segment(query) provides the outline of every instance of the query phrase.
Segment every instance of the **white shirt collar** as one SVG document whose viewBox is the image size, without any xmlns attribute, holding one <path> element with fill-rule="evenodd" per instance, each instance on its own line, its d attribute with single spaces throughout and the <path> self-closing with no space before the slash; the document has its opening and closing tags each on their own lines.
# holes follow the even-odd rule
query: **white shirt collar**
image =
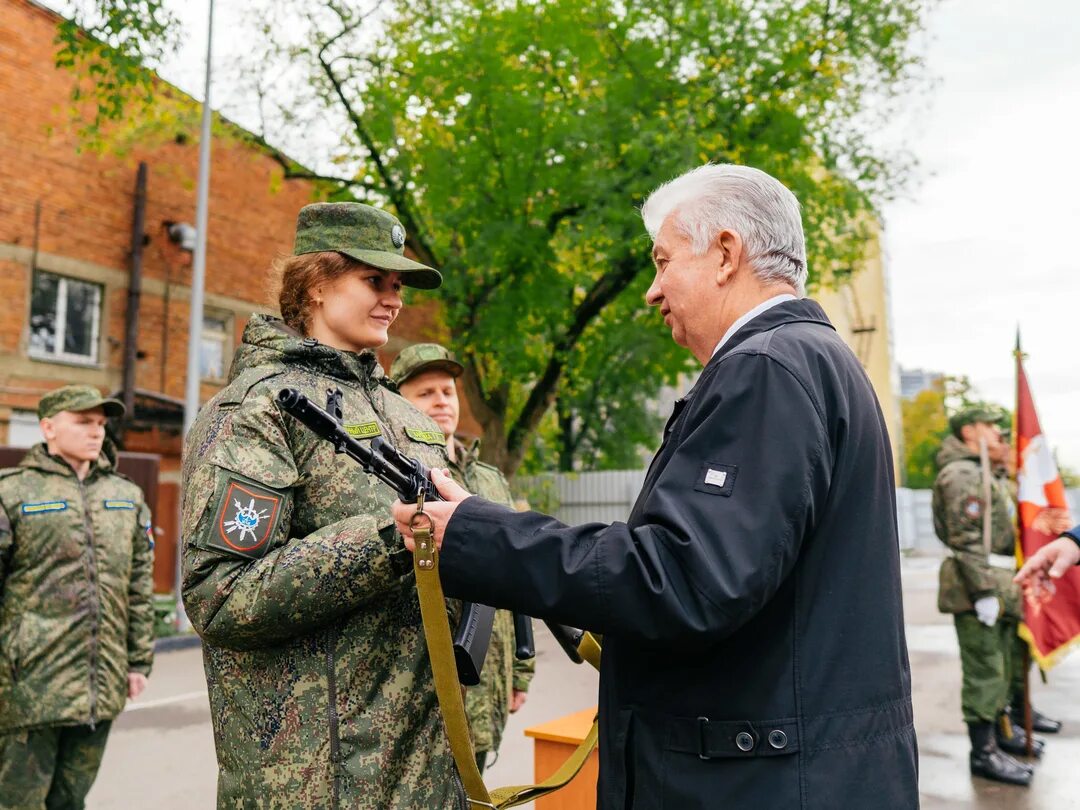
<svg viewBox="0 0 1080 810">
<path fill-rule="evenodd" d="M 740 328 L 756 317 L 775 306 L 790 300 L 796 300 L 796 295 L 785 293 L 774 296 L 764 301 L 742 315 L 729 327 L 712 352 L 713 357 Z"/>
</svg>

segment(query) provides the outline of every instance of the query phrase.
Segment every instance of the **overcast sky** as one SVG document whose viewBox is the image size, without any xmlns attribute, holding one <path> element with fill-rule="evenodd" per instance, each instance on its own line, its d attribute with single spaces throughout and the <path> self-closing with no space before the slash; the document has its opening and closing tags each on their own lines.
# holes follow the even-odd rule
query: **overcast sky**
<svg viewBox="0 0 1080 810">
<path fill-rule="evenodd" d="M 1080 252 L 1069 240 L 1080 231 L 1080 46 L 1080 5 L 1073 0 L 945 0 L 931 17 L 928 67 L 939 79 L 925 108 L 905 124 L 907 139 L 922 164 L 922 179 L 908 199 L 888 205 L 884 212 L 891 291 L 895 358 L 900 365 L 969 375 L 982 395 L 1011 407 L 1015 396 L 1012 351 L 1016 327 L 1020 326 L 1028 374 L 1044 431 L 1063 462 L 1080 469 Z"/>
<path fill-rule="evenodd" d="M 1020 325 L 1029 376 L 1045 433 L 1064 463 L 1080 469 L 1080 249 L 1067 240 L 1080 231 L 1080 42 L 1080 3 L 1070 0 L 943 0 L 931 15 L 924 50 L 933 84 L 884 137 L 908 144 L 920 162 L 919 180 L 903 199 L 887 205 L 884 211 L 895 359 L 899 365 L 969 375 L 982 396 L 1012 407 L 1014 396 L 1013 345 L 1016 327 Z M 165 77 L 201 98 L 207 0 L 172 4 L 187 25 L 183 50 L 164 70 Z M 217 0 L 215 46 L 217 63 L 240 50 L 239 0 Z M 227 88 L 212 93 L 215 106 L 227 99 Z"/>
</svg>

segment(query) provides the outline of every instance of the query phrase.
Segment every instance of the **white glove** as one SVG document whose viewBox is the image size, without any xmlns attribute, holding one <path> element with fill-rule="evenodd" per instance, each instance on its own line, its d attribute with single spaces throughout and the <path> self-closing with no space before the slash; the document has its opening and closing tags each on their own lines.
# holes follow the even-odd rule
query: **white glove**
<svg viewBox="0 0 1080 810">
<path fill-rule="evenodd" d="M 984 596 L 975 601 L 974 607 L 978 620 L 988 627 L 993 627 L 997 621 L 1000 611 L 1000 603 L 998 597 L 994 596 Z"/>
</svg>

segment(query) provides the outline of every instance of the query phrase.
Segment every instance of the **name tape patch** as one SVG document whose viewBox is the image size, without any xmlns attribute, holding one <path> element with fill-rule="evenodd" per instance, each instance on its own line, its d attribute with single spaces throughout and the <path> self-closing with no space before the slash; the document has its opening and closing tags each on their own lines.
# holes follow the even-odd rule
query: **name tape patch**
<svg viewBox="0 0 1080 810">
<path fill-rule="evenodd" d="M 707 462 L 700 467 L 694 489 L 704 493 L 729 497 L 732 493 L 737 472 L 737 465 L 727 465 L 714 462 Z"/>
<path fill-rule="evenodd" d="M 377 422 L 371 421 L 371 422 L 348 424 L 342 424 L 344 429 L 352 438 L 371 438 L 381 435 L 381 430 Z"/>
<path fill-rule="evenodd" d="M 131 510 L 135 509 L 135 505 L 133 501 L 128 500 L 110 499 L 106 499 L 104 502 L 104 508 L 108 510 Z"/>
<path fill-rule="evenodd" d="M 445 446 L 446 442 L 445 437 L 440 431 L 435 431 L 410 428 L 406 428 L 405 431 L 408 437 L 417 442 L 432 445 Z"/>
<path fill-rule="evenodd" d="M 22 514 L 32 514 L 67 510 L 68 506 L 66 501 L 47 501 L 49 502 L 24 503 L 21 508 Z"/>
</svg>

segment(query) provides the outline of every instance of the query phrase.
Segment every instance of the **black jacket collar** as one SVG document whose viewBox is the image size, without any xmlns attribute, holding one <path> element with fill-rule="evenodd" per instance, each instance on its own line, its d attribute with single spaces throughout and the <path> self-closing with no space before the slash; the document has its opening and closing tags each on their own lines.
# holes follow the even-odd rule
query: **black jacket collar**
<svg viewBox="0 0 1080 810">
<path fill-rule="evenodd" d="M 822 308 L 816 301 L 806 298 L 786 301 L 774 306 L 752 319 L 737 330 L 718 352 L 714 355 L 706 365 L 712 365 L 751 337 L 787 324 L 803 322 L 819 324 L 835 330 Z"/>
</svg>

